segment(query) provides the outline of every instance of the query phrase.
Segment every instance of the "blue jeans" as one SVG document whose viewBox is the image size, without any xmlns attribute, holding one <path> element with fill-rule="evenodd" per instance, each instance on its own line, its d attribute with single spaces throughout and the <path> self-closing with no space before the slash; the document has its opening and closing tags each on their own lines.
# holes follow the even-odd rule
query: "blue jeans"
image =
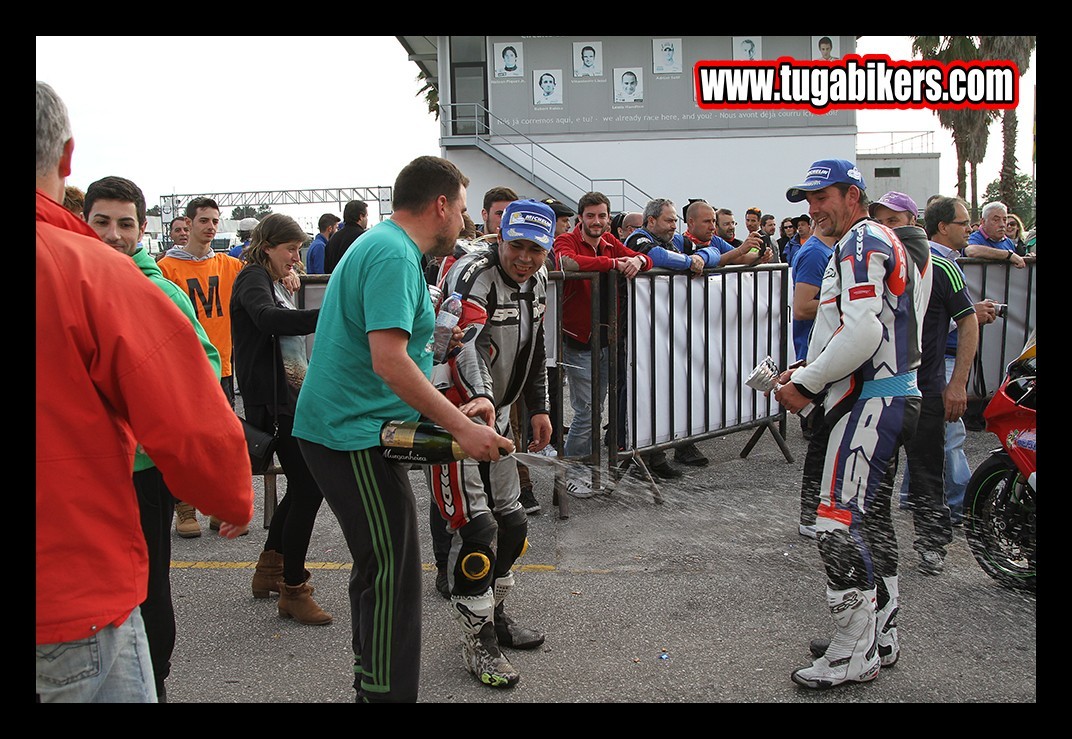
<svg viewBox="0 0 1072 739">
<path fill-rule="evenodd" d="M 962 519 L 965 494 L 972 472 L 963 448 L 966 440 L 966 429 L 962 420 L 945 423 L 945 439 L 944 486 L 946 503 L 950 510 L 951 519 L 954 524 L 959 524 Z M 900 504 L 902 508 L 908 504 L 909 470 L 906 462 L 904 473 L 904 477 L 900 493 Z M 945 361 L 947 384 L 951 378 L 956 357 L 946 356 Z"/>
<path fill-rule="evenodd" d="M 154 703 L 158 700 L 144 623 L 138 607 L 120 626 L 103 628 L 94 636 L 82 640 L 36 646 L 36 692 L 40 702 L 93 703 Z"/>
<path fill-rule="evenodd" d="M 563 364 L 568 384 L 571 406 L 574 413 L 564 447 L 564 454 L 568 457 L 586 457 L 592 453 L 592 414 L 593 402 L 592 374 L 591 367 L 592 363 L 591 350 L 587 348 L 580 351 L 565 344 L 563 348 Z M 600 371 L 601 381 L 598 396 L 600 405 L 607 396 L 609 372 L 609 350 L 603 347 L 600 358 Z"/>
<path fill-rule="evenodd" d="M 972 473 L 964 449 L 966 438 L 966 429 L 962 419 L 954 422 L 947 422 L 945 426 L 945 484 L 946 502 L 950 509 L 953 522 L 957 523 L 962 519 L 966 488 Z M 955 357 L 946 356 L 946 377 L 947 383 L 952 375 Z"/>
</svg>

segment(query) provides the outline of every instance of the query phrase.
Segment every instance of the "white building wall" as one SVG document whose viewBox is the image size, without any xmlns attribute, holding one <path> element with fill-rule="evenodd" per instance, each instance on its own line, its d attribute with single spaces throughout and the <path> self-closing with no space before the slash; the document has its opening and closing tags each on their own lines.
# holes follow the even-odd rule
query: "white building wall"
<svg viewBox="0 0 1072 739">
<path fill-rule="evenodd" d="M 858 157 L 857 163 L 868 185 L 868 193 L 871 200 L 876 200 L 888 191 L 898 191 L 909 195 L 916 203 L 921 212 L 925 209 L 927 199 L 938 192 L 940 155 L 936 153 L 902 153 L 904 154 L 877 155 L 863 154 Z M 900 173 L 899 177 L 876 177 L 876 169 L 889 169 L 896 168 Z M 955 196 L 955 193 L 940 193 L 949 196 Z"/>
<path fill-rule="evenodd" d="M 672 139 L 636 139 L 613 141 L 544 142 L 543 147 L 593 179 L 625 179 L 653 198 L 670 198 L 680 211 L 690 198 L 703 198 L 716 207 L 730 207 L 739 222 L 738 237 L 743 235 L 744 210 L 756 206 L 780 219 L 805 213 L 807 204 L 790 204 L 784 196 L 787 188 L 802 181 L 812 161 L 824 158 L 855 159 L 855 135 L 849 134 L 818 136 L 814 133 L 804 136 L 739 137 Z M 476 148 L 446 147 L 442 155 L 455 163 L 470 179 L 468 206 L 471 216 L 478 224 L 484 191 L 500 184 L 511 187 L 524 197 L 547 197 L 532 185 Z M 644 203 L 625 203 L 619 193 L 607 192 L 614 210 L 642 210 Z M 577 190 L 569 200 L 572 207 L 583 192 Z"/>
</svg>

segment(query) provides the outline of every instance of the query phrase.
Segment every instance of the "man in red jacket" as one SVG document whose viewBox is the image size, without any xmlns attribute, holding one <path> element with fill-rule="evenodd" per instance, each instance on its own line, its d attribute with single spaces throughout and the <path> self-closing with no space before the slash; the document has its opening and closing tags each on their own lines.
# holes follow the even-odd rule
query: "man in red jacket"
<svg viewBox="0 0 1072 739">
<path fill-rule="evenodd" d="M 173 492 L 224 520 L 220 534 L 232 538 L 253 518 L 251 471 L 242 427 L 227 402 L 189 319 L 127 257 L 103 243 L 89 226 L 63 208 L 64 180 L 69 175 L 73 143 L 66 108 L 51 86 L 37 82 L 36 251 L 36 693 L 38 702 L 157 702 L 157 695 L 140 606 L 147 594 L 148 557 L 132 475 L 136 439 L 155 462 Z"/>
<path fill-rule="evenodd" d="M 601 330 L 598 342 L 600 349 L 600 386 L 595 393 L 592 387 L 592 364 L 591 281 L 578 279 L 565 281 L 563 291 L 563 360 L 574 414 L 564 446 L 565 457 L 586 458 L 592 452 L 592 407 L 594 402 L 602 403 L 608 388 L 608 338 L 605 330 Z M 651 258 L 628 249 L 609 232 L 610 216 L 610 200 L 600 192 L 589 192 L 580 198 L 578 206 L 581 221 L 575 229 L 556 237 L 554 247 L 558 268 L 565 271 L 602 272 L 601 295 L 608 295 L 606 278 L 615 270 L 630 279 L 653 266 Z M 567 492 L 574 497 L 587 498 L 595 494 L 577 471 L 567 479 Z M 600 307 L 601 324 L 607 325 L 610 307 L 605 299 Z"/>
</svg>

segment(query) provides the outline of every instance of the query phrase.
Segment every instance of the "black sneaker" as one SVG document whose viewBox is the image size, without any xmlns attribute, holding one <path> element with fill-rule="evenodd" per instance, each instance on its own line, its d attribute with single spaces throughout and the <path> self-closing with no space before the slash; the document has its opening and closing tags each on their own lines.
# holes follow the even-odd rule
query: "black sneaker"
<svg viewBox="0 0 1072 739">
<path fill-rule="evenodd" d="M 683 477 L 683 473 L 671 466 L 668 460 L 650 467 L 651 472 L 656 476 L 663 479 L 674 479 Z"/>
<path fill-rule="evenodd" d="M 525 512 L 530 515 L 540 514 L 541 510 L 540 505 L 536 499 L 533 492 L 532 486 L 526 486 L 521 488 L 520 492 L 519 501 Z"/>
<path fill-rule="evenodd" d="M 921 560 L 918 566 L 918 570 L 923 574 L 928 575 L 939 575 L 944 569 L 944 557 L 942 553 L 936 550 L 926 550 L 921 553 Z"/>
<path fill-rule="evenodd" d="M 674 459 L 679 463 L 692 466 L 705 466 L 709 464 L 709 460 L 701 453 L 695 444 L 690 443 L 682 446 L 675 451 Z"/>
</svg>

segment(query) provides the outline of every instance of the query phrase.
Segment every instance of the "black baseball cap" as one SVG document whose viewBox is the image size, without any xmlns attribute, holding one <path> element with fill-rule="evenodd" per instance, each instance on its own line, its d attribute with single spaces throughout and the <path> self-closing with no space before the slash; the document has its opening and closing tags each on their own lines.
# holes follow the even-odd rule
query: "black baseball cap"
<svg viewBox="0 0 1072 739">
<path fill-rule="evenodd" d="M 548 198 L 540 201 L 551 208 L 554 213 L 556 218 L 567 217 L 572 217 L 575 215 L 575 211 L 562 202 L 552 198 Z"/>
</svg>

